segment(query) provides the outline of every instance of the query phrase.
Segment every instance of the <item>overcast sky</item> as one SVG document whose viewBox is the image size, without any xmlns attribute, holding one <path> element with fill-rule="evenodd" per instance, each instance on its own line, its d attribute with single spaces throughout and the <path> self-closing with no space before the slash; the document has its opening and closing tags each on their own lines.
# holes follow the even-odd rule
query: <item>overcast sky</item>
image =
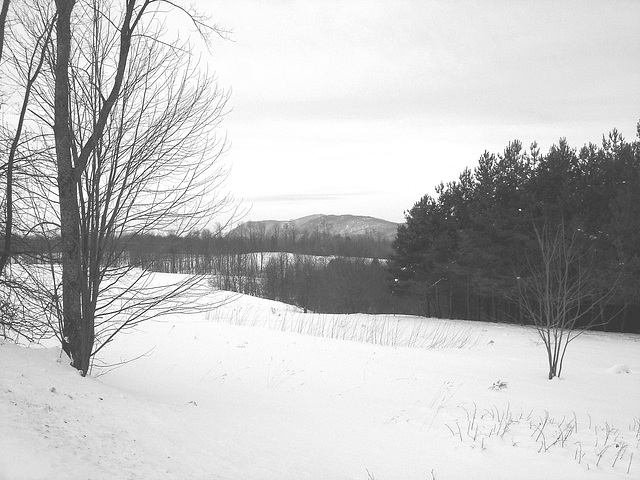
<svg viewBox="0 0 640 480">
<path fill-rule="evenodd" d="M 535 139 L 544 152 L 563 135 L 576 148 L 587 142 L 599 142 L 603 134 L 616 127 L 631 141 L 640 115 L 640 1 L 518 1 L 334 0 L 199 0 L 197 7 L 211 15 L 212 20 L 233 31 L 230 41 L 214 40 L 209 62 L 223 88 L 232 88 L 231 111 L 223 125 L 232 144 L 226 158 L 233 165 L 227 187 L 251 209 L 247 219 L 291 219 L 315 213 L 368 215 L 400 222 L 409 208 L 426 193 L 433 194 L 436 184 L 456 179 L 465 166 L 473 167 L 484 150 L 500 153 L 512 139 L 520 139 L 527 148 Z"/>
</svg>

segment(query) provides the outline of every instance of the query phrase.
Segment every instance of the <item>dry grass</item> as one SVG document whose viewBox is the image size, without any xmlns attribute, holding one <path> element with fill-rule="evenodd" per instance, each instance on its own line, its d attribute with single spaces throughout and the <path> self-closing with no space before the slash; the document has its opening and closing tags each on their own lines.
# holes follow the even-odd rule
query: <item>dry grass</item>
<svg viewBox="0 0 640 480">
<path fill-rule="evenodd" d="M 512 412 L 509 405 L 504 409 L 494 407 L 480 411 L 474 403 L 471 407 L 459 407 L 464 414 L 446 426 L 453 437 L 461 442 L 468 442 L 472 448 L 488 449 L 496 442 L 509 441 L 513 447 L 530 448 L 542 453 L 553 450 L 563 450 L 579 464 L 584 466 L 587 470 L 598 469 L 612 469 L 618 473 L 629 474 L 640 470 L 640 418 L 634 418 L 626 432 L 606 423 L 602 426 L 592 426 L 590 415 L 579 423 L 575 412 L 571 418 L 554 418 L 547 412 L 536 417 L 530 414 Z"/>
<path fill-rule="evenodd" d="M 356 314 L 352 315 L 340 314 L 321 314 L 290 311 L 279 312 L 274 309 L 265 314 L 264 309 L 243 306 L 233 310 L 217 309 L 207 313 L 207 320 L 244 326 L 255 326 L 319 337 L 367 343 L 384 346 L 429 349 L 471 348 L 478 344 L 483 334 L 482 329 L 451 321 L 405 316 Z"/>
</svg>

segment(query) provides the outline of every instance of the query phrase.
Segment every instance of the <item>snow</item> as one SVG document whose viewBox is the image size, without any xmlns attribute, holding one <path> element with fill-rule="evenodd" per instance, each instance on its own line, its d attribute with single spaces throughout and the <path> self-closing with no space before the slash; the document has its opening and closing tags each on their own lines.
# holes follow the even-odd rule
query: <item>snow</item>
<svg viewBox="0 0 640 480">
<path fill-rule="evenodd" d="M 544 348 L 532 329 L 509 325 L 385 316 L 305 314 L 293 306 L 239 295 L 213 312 L 167 317 L 145 323 L 105 348 L 91 377 L 81 378 L 57 348 L 26 347 L 0 341 L 0 479 L 377 479 L 586 479 L 638 478 L 640 471 L 640 336 L 587 332 L 569 345 L 562 378 L 548 381 Z M 423 340 L 430 336 L 453 337 L 453 342 L 411 341 L 417 330 Z"/>
</svg>

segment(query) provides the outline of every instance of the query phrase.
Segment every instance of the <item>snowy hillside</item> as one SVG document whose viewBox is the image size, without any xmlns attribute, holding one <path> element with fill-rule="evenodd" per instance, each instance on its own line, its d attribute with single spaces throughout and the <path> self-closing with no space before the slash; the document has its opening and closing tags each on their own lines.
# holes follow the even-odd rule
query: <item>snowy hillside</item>
<svg viewBox="0 0 640 480">
<path fill-rule="evenodd" d="M 182 316 L 147 323 L 106 349 L 93 378 L 81 378 L 60 357 L 60 349 L 24 348 L 5 342 L 0 345 L 0 478 L 4 480 L 31 479 L 437 479 L 630 479 L 640 477 L 640 338 L 635 335 L 586 333 L 569 346 L 562 380 L 547 381 L 544 349 L 533 331 L 518 326 L 361 315 L 307 315 L 288 305 L 242 296 L 208 315 Z M 121 365 L 116 364 L 135 357 L 140 359 Z"/>
</svg>

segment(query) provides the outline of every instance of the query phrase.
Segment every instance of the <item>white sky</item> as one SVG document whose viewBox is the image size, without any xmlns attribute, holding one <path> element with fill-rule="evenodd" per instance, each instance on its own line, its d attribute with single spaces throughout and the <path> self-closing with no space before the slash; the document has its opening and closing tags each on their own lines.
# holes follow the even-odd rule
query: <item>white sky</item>
<svg viewBox="0 0 640 480">
<path fill-rule="evenodd" d="M 615 126 L 631 141 L 640 115 L 640 1 L 495 1 L 473 2 L 411 0 L 297 0 L 199 0 L 196 7 L 211 15 L 212 20 L 233 31 L 230 41 L 214 40 L 210 63 L 223 87 L 232 89 L 232 111 L 223 123 L 232 144 L 226 159 L 233 165 L 227 187 L 251 209 L 247 219 L 290 219 L 315 213 L 371 215 L 393 221 L 404 221 L 403 212 L 442 181 L 455 180 L 465 166 L 475 166 L 482 151 L 501 152 L 511 140 L 520 139 L 527 148 L 536 139 L 544 152 L 563 135 L 574 148 L 599 139 Z"/>
</svg>

